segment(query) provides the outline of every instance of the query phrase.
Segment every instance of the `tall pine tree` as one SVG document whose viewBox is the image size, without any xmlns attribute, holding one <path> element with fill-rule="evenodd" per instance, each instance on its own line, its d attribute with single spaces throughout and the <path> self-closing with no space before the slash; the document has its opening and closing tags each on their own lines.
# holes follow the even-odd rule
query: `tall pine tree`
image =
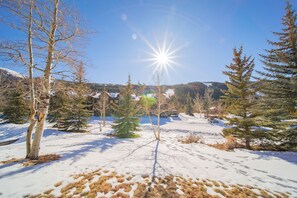
<svg viewBox="0 0 297 198">
<path fill-rule="evenodd" d="M 251 83 L 251 77 L 254 67 L 254 62 L 251 56 L 242 56 L 242 47 L 238 50 L 235 48 L 233 51 L 234 58 L 232 63 L 225 67 L 229 70 L 222 72 L 229 77 L 229 81 L 225 82 L 228 88 L 224 93 L 223 100 L 227 107 L 227 112 L 232 115 L 225 118 L 229 121 L 230 128 L 222 130 L 225 136 L 231 135 L 240 139 L 244 139 L 246 148 L 250 149 L 252 139 L 256 137 L 256 133 L 252 127 L 256 125 L 256 116 L 253 110 L 255 103 L 255 83 Z"/>
<path fill-rule="evenodd" d="M 292 126 L 297 124 L 296 122 L 297 116 L 297 27 L 296 20 L 297 16 L 290 3 L 287 0 L 286 13 L 282 20 L 283 28 L 281 32 L 276 32 L 272 33 L 276 36 L 277 41 L 268 41 L 272 48 L 267 50 L 265 55 L 261 55 L 264 66 L 264 71 L 258 71 L 262 76 L 261 82 L 263 86 L 262 93 L 263 95 L 261 108 L 263 113 L 263 125 L 272 128 L 268 133 L 273 141 L 280 143 L 280 146 L 285 149 L 297 149 L 297 129 Z M 292 120 L 289 122 L 284 120 Z"/>
<path fill-rule="evenodd" d="M 115 107 L 115 113 L 114 115 L 116 118 L 112 127 L 115 131 L 115 135 L 121 138 L 128 138 L 137 137 L 137 135 L 133 132 L 138 130 L 139 123 L 139 119 L 138 115 L 139 111 L 138 105 L 135 100 L 134 102 L 132 99 L 132 88 L 130 76 L 129 76 L 127 85 L 126 86 L 122 91 L 120 97 L 120 101 L 119 106 Z"/>
</svg>

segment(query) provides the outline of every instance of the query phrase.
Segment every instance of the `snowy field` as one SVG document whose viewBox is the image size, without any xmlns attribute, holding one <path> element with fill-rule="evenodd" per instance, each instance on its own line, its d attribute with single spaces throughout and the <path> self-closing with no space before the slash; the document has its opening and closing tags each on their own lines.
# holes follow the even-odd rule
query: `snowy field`
<svg viewBox="0 0 297 198">
<path fill-rule="evenodd" d="M 0 197 L 20 197 L 30 194 L 38 194 L 52 188 L 56 183 L 61 181 L 65 184 L 74 181 L 72 175 L 94 171 L 100 168 L 112 171 L 113 170 L 120 174 L 132 174 L 140 178 L 145 174 L 153 176 L 179 175 L 188 178 L 195 178 L 216 180 L 232 184 L 238 184 L 254 186 L 272 191 L 289 192 L 291 197 L 297 197 L 297 153 L 289 152 L 283 152 L 251 151 L 240 149 L 230 152 L 219 150 L 203 144 L 181 144 L 177 139 L 192 132 L 202 137 L 205 143 L 215 143 L 225 141 L 220 133 L 224 126 L 222 122 L 215 124 L 209 124 L 206 119 L 202 118 L 198 115 L 191 117 L 183 115 L 175 119 L 170 118 L 163 120 L 162 125 L 161 142 L 155 141 L 150 125 L 143 119 L 140 133 L 141 137 L 134 139 L 119 139 L 104 135 L 111 130 L 109 125 L 100 133 L 98 121 L 94 116 L 90 122 L 90 133 L 83 134 L 65 133 L 52 129 L 48 123 L 41 145 L 40 154 L 58 154 L 62 156 L 60 160 L 33 166 L 25 167 L 20 163 L 0 164 Z M 17 142 L 10 145 L 0 146 L 0 161 L 8 160 L 12 158 L 21 158 L 25 156 L 25 135 L 27 124 L 22 125 L 4 124 L 0 126 L 0 141 L 20 138 Z M 57 188 L 53 191 L 53 195 L 59 195 L 61 189 Z"/>
</svg>

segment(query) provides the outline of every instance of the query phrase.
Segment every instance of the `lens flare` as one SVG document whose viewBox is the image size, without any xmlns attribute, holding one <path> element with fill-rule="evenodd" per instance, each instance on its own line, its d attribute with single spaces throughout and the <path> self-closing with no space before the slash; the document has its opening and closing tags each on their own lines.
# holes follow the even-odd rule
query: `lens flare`
<svg viewBox="0 0 297 198">
<path fill-rule="evenodd" d="M 146 44 L 150 49 L 150 52 L 147 52 L 150 57 L 150 58 L 144 60 L 144 61 L 148 61 L 152 63 L 148 66 L 153 68 L 153 73 L 161 73 L 165 72 L 169 77 L 169 70 L 174 70 L 173 67 L 177 65 L 179 65 L 176 61 L 177 56 L 176 54 L 179 50 L 183 48 L 184 46 L 178 48 L 174 48 L 173 46 L 174 42 L 174 40 L 173 40 L 169 42 L 166 40 L 168 40 L 166 34 L 160 43 L 160 39 L 154 39 L 156 40 L 156 44 L 154 45 L 146 39 L 143 37 L 141 38 Z"/>
</svg>

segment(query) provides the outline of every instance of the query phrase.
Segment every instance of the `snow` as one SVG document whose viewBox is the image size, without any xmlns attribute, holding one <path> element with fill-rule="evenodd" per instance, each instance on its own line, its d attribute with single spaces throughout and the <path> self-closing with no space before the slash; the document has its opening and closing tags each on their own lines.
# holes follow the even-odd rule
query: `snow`
<svg viewBox="0 0 297 198">
<path fill-rule="evenodd" d="M 142 119 L 140 138 L 132 139 L 120 139 L 104 135 L 112 131 L 110 125 L 113 120 L 112 116 L 107 118 L 107 125 L 100 133 L 98 117 L 92 117 L 90 123 L 90 133 L 67 133 L 51 128 L 51 124 L 47 123 L 41 146 L 40 154 L 61 154 L 60 160 L 34 166 L 25 167 L 18 163 L 0 165 L 0 197 L 19 197 L 30 194 L 37 194 L 53 188 L 56 183 L 61 181 L 66 184 L 74 180 L 70 175 L 88 172 L 102 168 L 116 171 L 120 174 L 129 173 L 140 177 L 144 174 L 162 176 L 171 174 L 194 178 L 218 180 L 231 184 L 245 184 L 274 191 L 288 192 L 297 197 L 297 153 L 289 152 L 250 151 L 243 149 L 238 149 L 233 152 L 218 150 L 205 144 L 180 144 L 177 139 L 192 132 L 202 137 L 205 143 L 224 142 L 221 132 L 224 126 L 224 121 L 217 124 L 210 124 L 202 116 L 197 114 L 193 117 L 181 114 L 178 119 L 169 118 L 162 121 L 161 142 L 155 141 L 151 128 L 146 119 Z M 16 138 L 20 138 L 16 143 L 0 147 L 0 161 L 24 157 L 25 153 L 25 133 L 27 125 L 2 124 L 0 128 L 0 141 Z M 56 188 L 53 193 L 59 196 L 59 188 Z"/>
<path fill-rule="evenodd" d="M 2 70 L 6 72 L 7 72 L 7 74 L 11 75 L 18 78 L 24 78 L 24 76 L 17 72 L 6 68 L 0 67 L 0 70 Z"/>
<path fill-rule="evenodd" d="M 101 92 L 96 92 L 90 95 L 92 98 L 97 98 L 98 100 L 99 96 L 100 98 Z"/>
<path fill-rule="evenodd" d="M 168 89 L 167 91 L 166 89 L 165 95 L 168 99 L 169 98 L 173 96 L 175 94 L 174 89 Z"/>
<path fill-rule="evenodd" d="M 212 86 L 212 83 L 208 82 L 204 82 L 203 84 L 208 87 Z"/>
<path fill-rule="evenodd" d="M 117 98 L 119 95 L 119 93 L 108 93 L 111 98 Z"/>
</svg>

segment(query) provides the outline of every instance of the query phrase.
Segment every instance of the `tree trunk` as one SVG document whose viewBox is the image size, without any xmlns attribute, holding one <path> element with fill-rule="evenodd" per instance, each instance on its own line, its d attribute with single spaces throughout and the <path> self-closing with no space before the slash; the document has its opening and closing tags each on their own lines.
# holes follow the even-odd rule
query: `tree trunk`
<svg viewBox="0 0 297 198">
<path fill-rule="evenodd" d="M 158 139 L 158 138 L 155 127 L 154 127 L 152 119 L 150 115 L 150 113 L 148 113 L 149 119 L 154 133 L 155 138 Z"/>
<path fill-rule="evenodd" d="M 57 28 L 57 24 L 58 10 L 59 0 L 55 0 L 54 3 L 53 20 L 51 24 L 50 31 L 48 46 L 48 52 L 47 56 L 46 65 L 44 72 L 43 91 L 42 95 L 40 99 L 40 106 L 38 116 L 38 120 L 34 136 L 32 147 L 29 156 L 30 159 L 38 159 L 39 152 L 41 139 L 43 135 L 44 130 L 44 126 L 48 111 L 49 105 L 51 87 L 50 86 L 51 76 L 51 72 L 53 60 L 53 55 L 55 44 L 55 33 Z"/>
<path fill-rule="evenodd" d="M 250 143 L 251 141 L 249 137 L 247 137 L 246 139 L 245 137 L 245 141 L 246 147 L 247 149 L 251 149 Z"/>
<path fill-rule="evenodd" d="M 31 117 L 30 120 L 30 124 L 27 130 L 26 143 L 26 158 L 29 158 L 29 155 L 31 150 L 31 146 L 32 132 L 36 124 L 36 120 L 34 119 L 31 120 Z"/>
<path fill-rule="evenodd" d="M 158 75 L 158 125 L 157 130 L 158 134 L 157 136 L 157 140 L 160 140 L 160 122 L 161 106 L 161 93 L 160 80 Z"/>
<path fill-rule="evenodd" d="M 103 127 L 105 127 L 106 123 L 106 92 L 103 92 Z"/>
<path fill-rule="evenodd" d="M 38 159 L 40 146 L 41 139 L 43 135 L 44 130 L 44 126 L 47 112 L 48 108 L 47 108 L 43 110 L 43 111 L 39 113 L 42 117 L 40 121 L 38 120 L 36 128 L 34 135 L 33 143 L 32 146 L 31 150 L 29 154 L 29 159 Z"/>
<path fill-rule="evenodd" d="M 29 71 L 30 91 L 30 117 L 29 115 L 30 124 L 27 131 L 26 144 L 26 159 L 27 157 L 28 159 L 31 148 L 31 146 L 32 132 L 36 124 L 35 116 L 36 112 L 35 89 L 34 87 L 33 72 L 34 61 L 33 56 L 32 37 L 32 19 L 33 5 L 34 1 L 32 0 L 30 2 L 30 11 L 28 27 L 28 48 L 30 59 Z"/>
<path fill-rule="evenodd" d="M 100 133 L 102 130 L 102 124 L 103 114 L 101 110 L 100 113 L 100 123 L 99 121 L 100 127 Z"/>
</svg>

